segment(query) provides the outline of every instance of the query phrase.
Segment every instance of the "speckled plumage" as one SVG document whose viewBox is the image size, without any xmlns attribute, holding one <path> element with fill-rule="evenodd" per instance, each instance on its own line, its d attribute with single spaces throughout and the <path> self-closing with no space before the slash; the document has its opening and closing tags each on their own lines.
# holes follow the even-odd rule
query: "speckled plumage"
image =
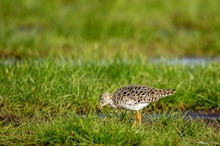
<svg viewBox="0 0 220 146">
<path fill-rule="evenodd" d="M 159 98 L 169 95 L 173 94 L 174 90 L 170 89 L 158 89 L 146 86 L 136 85 L 129 85 L 131 86 L 126 86 L 119 89 L 113 94 L 113 99 L 112 97 L 113 102 L 117 105 L 118 108 L 123 108 L 121 105 L 121 103 L 130 104 L 147 103 L 149 103 L 154 102 L 159 100 Z"/>
</svg>

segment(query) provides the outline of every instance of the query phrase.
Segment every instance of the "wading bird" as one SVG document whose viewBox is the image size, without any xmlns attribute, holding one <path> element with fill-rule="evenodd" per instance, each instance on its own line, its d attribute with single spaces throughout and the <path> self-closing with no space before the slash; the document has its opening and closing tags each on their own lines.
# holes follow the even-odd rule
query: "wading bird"
<svg viewBox="0 0 220 146">
<path fill-rule="evenodd" d="M 141 115 L 139 111 L 140 110 L 149 105 L 150 103 L 158 101 L 161 98 L 171 95 L 175 93 L 175 90 L 171 89 L 159 89 L 141 85 L 131 85 L 123 87 L 122 87 L 112 94 L 107 92 L 102 95 L 100 99 L 100 103 L 99 108 L 100 109 L 104 106 L 109 104 L 112 108 L 120 109 L 135 110 L 136 112 L 136 120 L 134 124 L 132 125 L 136 125 L 136 122 L 139 126 L 141 123 Z"/>
</svg>

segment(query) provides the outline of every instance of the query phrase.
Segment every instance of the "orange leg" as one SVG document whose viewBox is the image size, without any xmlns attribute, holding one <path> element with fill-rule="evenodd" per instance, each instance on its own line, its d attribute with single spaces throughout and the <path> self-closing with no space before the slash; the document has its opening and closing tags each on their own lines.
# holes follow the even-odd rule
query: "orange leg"
<svg viewBox="0 0 220 146">
<path fill-rule="evenodd" d="M 139 111 L 137 111 L 136 114 L 136 120 L 138 125 L 141 125 L 142 119 L 141 115 Z"/>
<path fill-rule="evenodd" d="M 141 125 L 141 121 L 142 121 L 140 112 L 138 111 L 136 111 L 136 115 L 135 119 L 136 117 L 134 124 L 131 126 L 134 127 L 137 123 L 137 125 Z"/>
</svg>

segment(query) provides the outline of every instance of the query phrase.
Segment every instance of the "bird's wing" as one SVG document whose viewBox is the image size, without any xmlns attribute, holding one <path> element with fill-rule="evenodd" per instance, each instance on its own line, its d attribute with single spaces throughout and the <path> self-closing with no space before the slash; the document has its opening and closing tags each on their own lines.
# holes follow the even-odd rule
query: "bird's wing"
<svg viewBox="0 0 220 146">
<path fill-rule="evenodd" d="M 159 98 L 157 94 L 156 93 L 156 89 L 151 88 L 151 87 L 146 86 L 132 85 L 134 86 L 130 85 L 132 86 L 126 86 L 121 88 L 117 90 L 114 94 L 115 101 L 122 101 L 126 103 L 128 102 L 137 103 L 153 102 L 159 100 Z"/>
</svg>

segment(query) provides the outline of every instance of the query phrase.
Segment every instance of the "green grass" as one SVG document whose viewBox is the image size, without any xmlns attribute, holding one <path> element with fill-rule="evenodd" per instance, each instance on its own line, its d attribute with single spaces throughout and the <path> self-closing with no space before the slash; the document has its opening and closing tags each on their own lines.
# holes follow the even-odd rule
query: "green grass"
<svg viewBox="0 0 220 146">
<path fill-rule="evenodd" d="M 65 60 L 52 60 L 48 59 L 39 61 L 31 60 L 26 60 L 21 63 L 8 64 L 2 63 L 0 67 L 1 80 L 0 85 L 1 89 L 0 93 L 6 100 L 6 102 L 24 104 L 36 106 L 44 104 L 46 105 L 51 103 L 55 104 L 60 103 L 61 105 L 72 104 L 68 107 L 80 113 L 87 113 L 96 111 L 96 105 L 101 94 L 106 91 L 112 92 L 116 90 L 118 87 L 130 84 L 140 84 L 147 85 L 159 88 L 173 88 L 177 90 L 177 93 L 171 97 L 163 100 L 159 103 L 154 104 L 153 108 L 158 106 L 163 108 L 162 103 L 168 103 L 163 107 L 179 107 L 184 110 L 192 109 L 199 110 L 207 110 L 214 109 L 219 111 L 219 83 L 220 75 L 219 73 L 220 67 L 218 63 L 212 63 L 205 66 L 199 65 L 190 66 L 186 65 L 169 65 L 165 63 L 159 64 L 154 64 L 139 60 L 127 62 L 122 60 L 108 61 L 89 61 L 73 62 Z"/>
<path fill-rule="evenodd" d="M 107 119 L 107 118 L 101 119 L 94 115 L 90 115 L 86 118 L 82 118 L 69 114 L 62 118 L 52 119 L 52 122 L 41 122 L 41 124 L 25 123 L 24 125 L 14 128 L 1 128 L 1 135 L 4 135 L 4 139 L 1 139 L 1 143 L 9 145 L 14 144 L 35 144 L 46 145 L 51 144 L 78 145 L 76 144 L 85 145 L 96 145 L 100 144 L 111 145 L 185 145 L 197 145 L 201 144 L 210 145 L 214 145 L 219 144 L 220 140 L 219 137 L 220 133 L 211 126 L 207 127 L 202 121 L 188 121 L 181 118 L 173 119 L 176 113 L 172 113 L 169 117 L 163 117 L 158 120 L 151 118 L 151 122 L 142 124 L 143 126 L 131 128 L 132 123 L 128 123 L 127 121 L 120 121 L 116 118 Z"/>
<path fill-rule="evenodd" d="M 3 57 L 15 57 L 19 58 L 36 57 L 45 57 L 49 56 L 56 57 L 63 57 L 80 59 L 83 58 L 111 58 L 118 57 L 122 58 L 149 57 L 156 57 L 161 56 L 174 57 L 193 56 L 202 57 L 206 56 L 213 57 L 218 57 L 220 52 L 219 34 L 220 32 L 220 23 L 219 19 L 220 15 L 219 0 L 208 1 L 200 0 L 187 0 L 180 2 L 177 0 L 172 0 L 168 3 L 162 0 L 152 0 L 140 1 L 132 0 L 128 3 L 124 0 L 120 1 L 112 0 L 103 1 L 99 0 L 93 1 L 81 1 L 57 0 L 53 1 L 33 0 L 17 0 L 15 5 L 13 1 L 1 0 L 0 5 L 0 55 Z"/>
<path fill-rule="evenodd" d="M 22 62 L 0 63 L 0 96 L 1 94 L 0 105 L 1 110 L 0 117 L 1 120 L 0 125 L 0 143 L 5 144 L 64 144 L 68 145 L 77 144 L 93 144 L 146 145 L 196 145 L 203 142 L 212 145 L 220 142 L 220 134 L 216 128 L 202 120 L 184 120 L 182 116 L 176 117 L 180 111 L 192 110 L 219 111 L 220 107 L 219 84 L 220 76 L 219 72 L 220 68 L 219 64 L 215 63 L 211 63 L 206 66 L 198 65 L 169 65 L 165 63 L 159 64 L 154 64 L 146 62 L 142 60 L 129 61 L 121 60 L 106 60 L 100 61 L 96 60 L 80 61 L 61 60 L 51 59 L 44 59 L 40 60 L 23 60 Z M 128 112 L 124 115 L 122 111 L 118 111 L 109 107 L 105 107 L 102 111 L 105 115 L 105 119 L 97 117 L 98 110 L 99 98 L 102 93 L 106 91 L 114 92 L 118 87 L 129 84 L 140 84 L 147 85 L 159 88 L 173 88 L 178 91 L 172 96 L 161 100 L 148 106 L 143 112 L 147 113 L 150 111 L 162 113 L 162 118 L 158 119 L 152 117 L 140 127 L 131 128 L 134 118 L 131 112 Z M 163 114 L 167 111 L 172 111 L 168 117 Z M 85 119 L 79 115 L 86 115 Z"/>
</svg>

